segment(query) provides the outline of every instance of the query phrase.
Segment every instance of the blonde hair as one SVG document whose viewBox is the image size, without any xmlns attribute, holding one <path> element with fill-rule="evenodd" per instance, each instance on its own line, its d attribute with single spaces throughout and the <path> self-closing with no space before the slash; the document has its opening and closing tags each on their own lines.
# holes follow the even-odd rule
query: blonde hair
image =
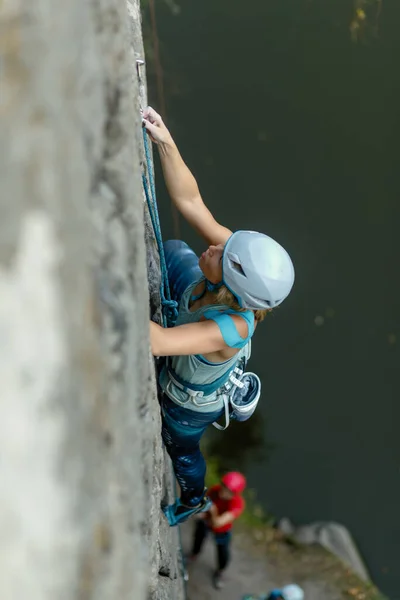
<svg viewBox="0 0 400 600">
<path fill-rule="evenodd" d="M 215 293 L 215 304 L 219 304 L 226 305 L 239 312 L 242 312 L 249 309 L 241 308 L 238 303 L 237 300 L 230 290 L 223 284 Z M 263 321 L 267 314 L 273 310 L 271 309 L 260 309 L 258 310 L 254 310 L 255 320 L 259 322 Z"/>
</svg>

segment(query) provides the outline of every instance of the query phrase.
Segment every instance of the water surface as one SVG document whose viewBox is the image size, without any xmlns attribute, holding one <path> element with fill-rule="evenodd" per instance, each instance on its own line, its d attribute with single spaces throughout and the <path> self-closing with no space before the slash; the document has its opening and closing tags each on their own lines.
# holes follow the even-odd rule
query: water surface
<svg viewBox="0 0 400 600">
<path fill-rule="evenodd" d="M 400 206 L 398 176 L 399 151 L 400 57 L 400 3 L 385 0 L 378 24 L 370 11 L 363 41 L 355 44 L 348 29 L 354 5 L 349 1 L 239 0 L 180 0 L 180 15 L 173 15 L 167 5 L 158 1 L 158 23 L 164 73 L 168 123 L 184 156 L 198 180 L 205 201 L 219 220 L 232 229 L 246 228 L 264 231 L 279 240 L 293 256 L 297 276 L 293 295 L 256 330 L 251 367 L 262 377 L 263 397 L 255 427 L 233 431 L 234 438 L 225 437 L 228 447 L 239 449 L 245 439 L 253 450 L 245 455 L 247 475 L 264 506 L 278 516 L 289 515 L 296 523 L 332 519 L 345 524 L 356 538 L 376 583 L 393 599 L 400 599 L 400 439 L 398 428 L 400 420 L 399 233 Z M 173 235 L 168 201 L 159 178 L 159 197 L 165 238 Z M 199 252 L 205 247 L 183 223 L 179 234 Z M 262 461 L 257 463 L 254 451 L 261 443 Z M 157 107 L 155 92 L 150 101 Z"/>
</svg>

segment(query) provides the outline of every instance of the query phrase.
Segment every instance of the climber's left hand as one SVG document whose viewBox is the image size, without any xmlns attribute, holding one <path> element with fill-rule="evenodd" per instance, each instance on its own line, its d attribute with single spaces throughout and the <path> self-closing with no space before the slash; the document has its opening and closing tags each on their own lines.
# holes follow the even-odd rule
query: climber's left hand
<svg viewBox="0 0 400 600">
<path fill-rule="evenodd" d="M 150 136 L 153 142 L 157 144 L 172 144 L 173 142 L 172 137 L 169 131 L 165 125 L 163 121 L 161 116 L 152 108 L 149 105 L 143 112 L 143 118 L 142 116 L 143 125 L 146 129 Z"/>
</svg>

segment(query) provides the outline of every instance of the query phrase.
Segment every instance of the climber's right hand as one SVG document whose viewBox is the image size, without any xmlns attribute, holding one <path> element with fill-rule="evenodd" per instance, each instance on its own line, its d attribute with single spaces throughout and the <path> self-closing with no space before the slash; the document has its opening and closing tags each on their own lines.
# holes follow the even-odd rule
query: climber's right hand
<svg viewBox="0 0 400 600">
<path fill-rule="evenodd" d="M 172 138 L 160 115 L 152 108 L 149 105 L 143 112 L 142 121 L 143 125 L 146 129 L 150 136 L 153 142 L 157 144 L 168 144 L 173 143 Z"/>
</svg>

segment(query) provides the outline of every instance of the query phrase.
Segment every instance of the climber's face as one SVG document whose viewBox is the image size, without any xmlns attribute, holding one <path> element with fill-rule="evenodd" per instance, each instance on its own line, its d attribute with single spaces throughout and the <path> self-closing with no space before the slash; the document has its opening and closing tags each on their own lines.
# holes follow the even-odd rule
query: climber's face
<svg viewBox="0 0 400 600">
<path fill-rule="evenodd" d="M 218 245 L 210 245 L 206 252 L 201 255 L 199 259 L 199 265 L 202 271 L 205 276 L 210 282 L 215 284 L 220 282 L 222 279 L 222 263 L 223 251 L 224 247 L 222 243 Z"/>
</svg>

